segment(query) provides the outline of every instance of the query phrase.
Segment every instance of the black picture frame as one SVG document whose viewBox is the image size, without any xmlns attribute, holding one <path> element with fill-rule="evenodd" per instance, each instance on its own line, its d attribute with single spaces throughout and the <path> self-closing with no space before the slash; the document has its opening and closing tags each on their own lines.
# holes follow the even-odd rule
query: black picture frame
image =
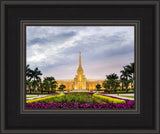
<svg viewBox="0 0 160 134">
<path fill-rule="evenodd" d="M 110 114 L 112 111 L 112 114 L 125 114 L 123 113 L 130 114 L 139 114 L 140 112 L 140 81 L 139 83 L 140 77 L 140 67 L 139 65 L 140 61 L 140 57 L 137 55 L 140 55 L 140 21 L 138 20 L 21 20 L 20 23 L 20 36 L 21 34 L 20 41 L 20 46 L 21 51 L 20 55 L 21 59 L 20 63 L 21 67 L 20 78 L 21 82 L 20 83 L 20 89 L 22 89 L 20 92 L 21 99 L 20 102 L 20 114 Z M 134 40 L 134 53 L 135 73 L 135 79 L 136 83 L 134 83 L 135 87 L 134 94 L 135 108 L 131 109 L 119 109 L 115 110 L 111 109 L 104 110 L 106 109 L 102 109 L 94 110 L 96 109 L 84 110 L 86 109 L 80 110 L 74 109 L 70 110 L 60 109 L 62 110 L 46 109 L 41 109 L 37 110 L 33 109 L 25 109 L 26 99 L 25 77 L 26 77 L 25 73 L 26 59 L 26 45 L 27 47 L 26 40 L 26 27 L 28 26 L 130 26 L 134 27 L 134 34 L 133 32 Z"/>
<path fill-rule="evenodd" d="M 108 0 L 100 1 L 96 0 L 92 1 L 82 1 L 84 0 L 71 1 L 67 0 L 63 1 L 33 1 L 35 0 L 26 1 L 2 0 L 1 3 L 1 73 L 1 113 L 1 133 L 160 133 L 159 124 L 160 119 L 159 116 L 159 96 L 160 98 L 159 89 L 159 36 L 159 0 L 151 1 L 106 1 Z M 140 55 L 140 89 L 140 113 L 134 114 L 126 114 L 128 113 L 121 114 L 115 113 L 117 114 L 80 114 L 46 114 L 22 114 L 20 111 L 20 90 L 21 80 L 20 73 L 22 69 L 21 64 L 21 49 L 20 42 L 21 38 L 20 29 L 20 20 L 116 20 L 140 20 L 140 49 L 139 47 Z"/>
</svg>

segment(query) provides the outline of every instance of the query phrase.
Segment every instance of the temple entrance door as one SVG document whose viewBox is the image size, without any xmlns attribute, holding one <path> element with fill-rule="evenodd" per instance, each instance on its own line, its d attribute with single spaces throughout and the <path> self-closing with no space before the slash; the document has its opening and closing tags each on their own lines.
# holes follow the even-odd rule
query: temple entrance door
<svg viewBox="0 0 160 134">
<path fill-rule="evenodd" d="M 79 89 L 82 89 L 82 82 L 79 82 L 79 86 L 78 84 Z"/>
<path fill-rule="evenodd" d="M 82 79 L 82 75 L 79 75 L 79 79 L 78 86 L 79 89 L 82 89 L 82 84 L 83 80 Z"/>
</svg>

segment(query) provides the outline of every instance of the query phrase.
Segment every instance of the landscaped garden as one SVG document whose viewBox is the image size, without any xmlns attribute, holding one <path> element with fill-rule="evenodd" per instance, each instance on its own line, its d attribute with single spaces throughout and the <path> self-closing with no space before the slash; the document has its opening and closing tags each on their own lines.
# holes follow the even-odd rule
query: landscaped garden
<svg viewBox="0 0 160 134">
<path fill-rule="evenodd" d="M 81 92 L 77 93 L 78 92 L 74 92 L 72 93 L 57 95 L 47 96 L 45 97 L 28 100 L 26 102 L 26 109 L 70 109 L 68 110 L 79 109 L 81 110 L 86 109 L 101 109 L 99 110 L 106 109 L 133 109 L 135 108 L 134 101 L 127 99 L 122 99 L 115 97 L 108 96 L 103 94 L 85 93 Z"/>
<path fill-rule="evenodd" d="M 83 110 L 100 109 L 98 110 L 109 109 L 135 109 L 134 98 L 134 63 L 129 64 L 131 65 L 127 65 L 122 68 L 124 69 L 119 72 L 121 73 L 120 77 L 115 73 L 110 74 L 106 75 L 106 79 L 104 79 L 103 83 L 99 84 L 97 83 L 94 89 L 92 84 L 92 90 L 89 90 L 89 87 L 83 89 L 82 91 L 78 92 L 74 89 L 68 90 L 69 88 L 63 84 L 62 83 L 58 83 L 54 77 L 52 76 L 48 77 L 44 77 L 42 81 L 40 76 L 42 75 L 41 71 L 37 68 L 36 67 L 33 71 L 27 64 L 26 68 L 26 109 L 54 109 L 52 110 L 61 109 L 65 109 L 72 110 L 76 109 Z M 87 92 L 82 92 L 85 91 Z"/>
</svg>

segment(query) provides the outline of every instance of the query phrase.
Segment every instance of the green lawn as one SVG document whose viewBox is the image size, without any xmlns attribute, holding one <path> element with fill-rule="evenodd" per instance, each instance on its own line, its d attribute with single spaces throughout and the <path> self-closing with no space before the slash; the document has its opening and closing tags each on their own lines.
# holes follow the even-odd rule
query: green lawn
<svg viewBox="0 0 160 134">
<path fill-rule="evenodd" d="M 134 96 L 130 96 L 122 95 L 118 95 L 122 97 L 134 98 Z"/>
<path fill-rule="evenodd" d="M 31 98 L 36 97 L 38 96 L 29 96 L 25 98 Z"/>
</svg>

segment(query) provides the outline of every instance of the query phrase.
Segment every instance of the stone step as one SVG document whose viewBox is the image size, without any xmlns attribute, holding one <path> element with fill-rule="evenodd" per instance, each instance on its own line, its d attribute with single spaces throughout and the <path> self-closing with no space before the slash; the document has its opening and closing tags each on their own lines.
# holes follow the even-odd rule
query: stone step
<svg viewBox="0 0 160 134">
<path fill-rule="evenodd" d="M 76 89 L 77 90 L 73 90 L 69 92 L 91 92 L 85 89 L 80 90 Z"/>
</svg>

